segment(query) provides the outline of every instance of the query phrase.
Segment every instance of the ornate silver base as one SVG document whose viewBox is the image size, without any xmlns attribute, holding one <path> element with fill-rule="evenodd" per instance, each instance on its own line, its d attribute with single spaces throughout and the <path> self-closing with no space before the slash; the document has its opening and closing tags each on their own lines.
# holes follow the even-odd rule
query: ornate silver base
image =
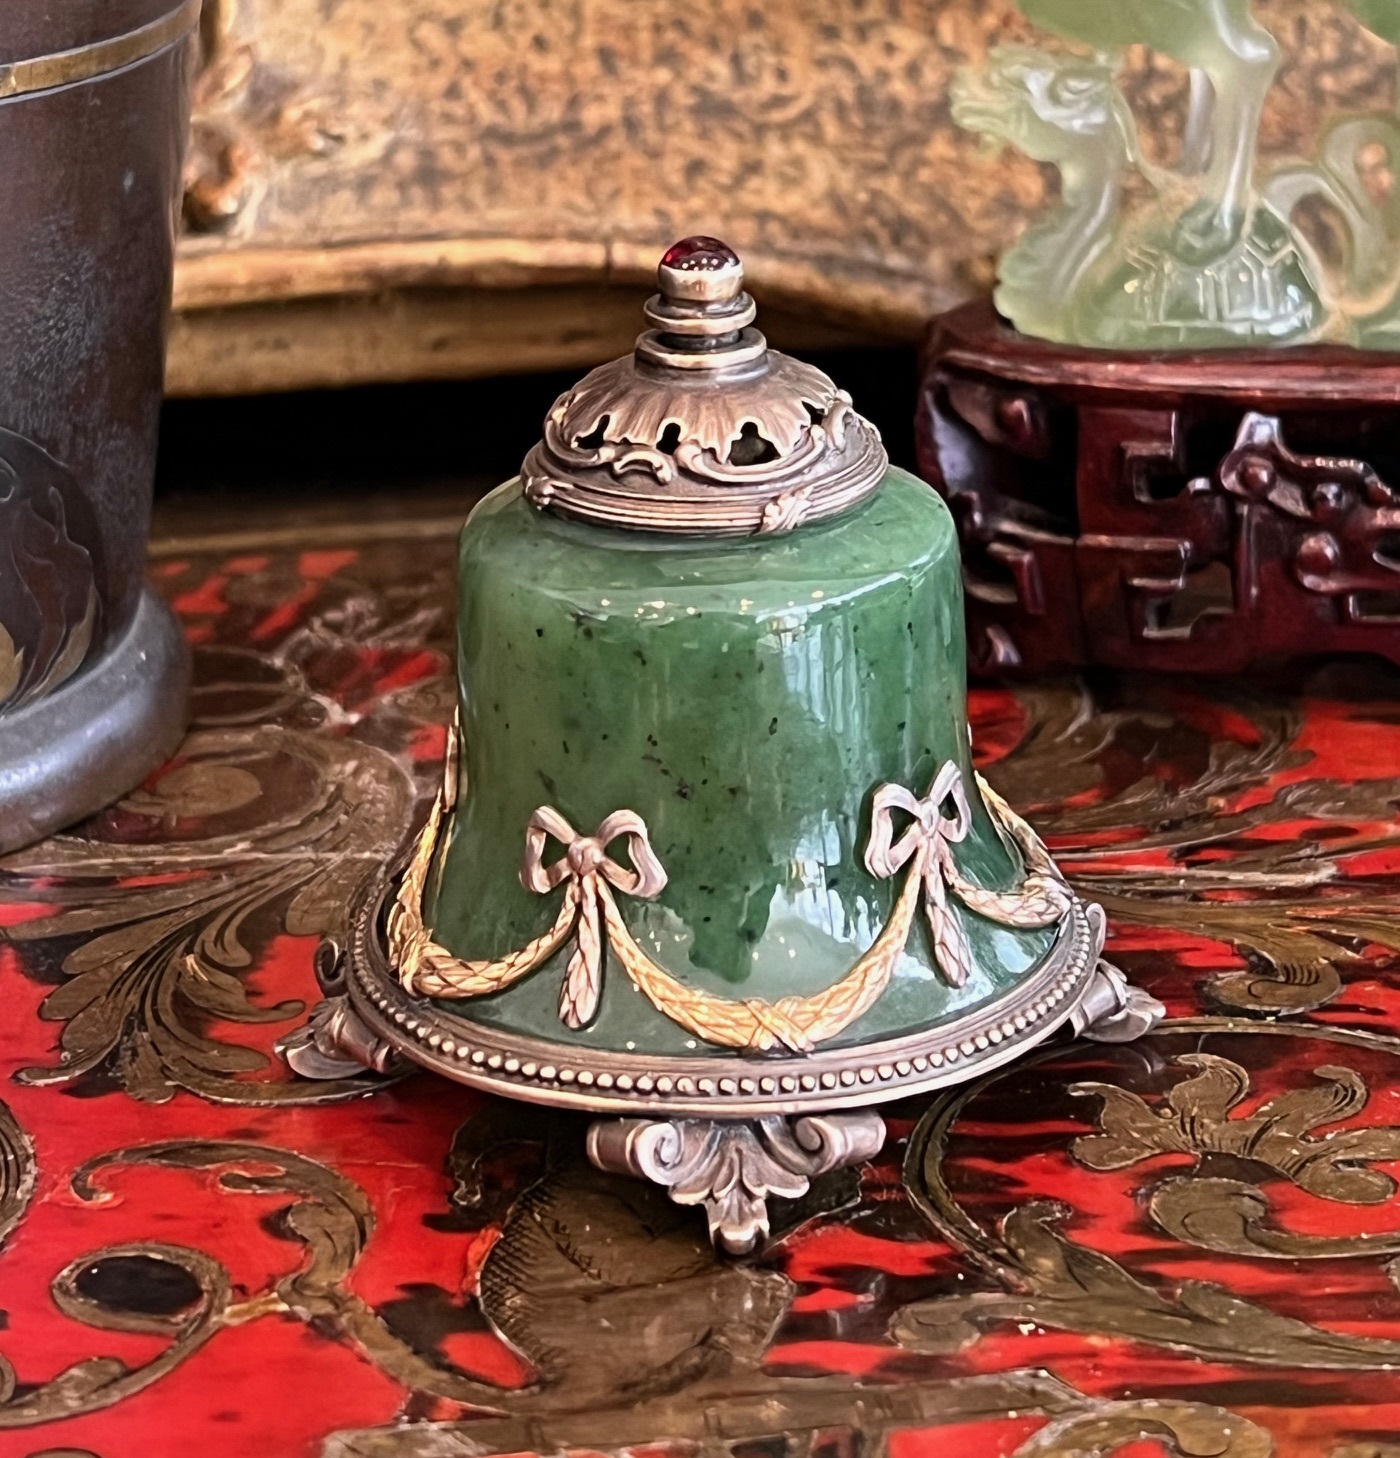
<svg viewBox="0 0 1400 1458">
<path fill-rule="evenodd" d="M 664 1187 L 678 1204 L 704 1206 L 715 1244 L 737 1255 L 753 1250 L 768 1232 L 768 1197 L 799 1198 L 818 1175 L 873 1158 L 884 1141 L 884 1123 L 868 1105 L 971 1079 L 1028 1051 L 1063 1026 L 1088 1039 L 1121 1043 L 1145 1034 L 1161 1020 L 1165 1009 L 1101 957 L 1105 928 L 1100 907 L 1076 903 L 1066 931 L 1041 967 L 1001 1000 L 946 1027 L 883 1043 L 790 1056 L 654 1057 L 566 1047 L 493 1030 L 429 1000 L 409 997 L 389 967 L 382 937 L 382 898 L 360 914 L 348 950 L 325 944 L 316 968 L 325 996 L 304 1025 L 278 1047 L 291 1069 L 311 1079 L 341 1078 L 364 1069 L 395 1077 L 416 1064 L 487 1091 L 539 1103 L 621 1116 L 595 1120 L 588 1133 L 588 1157 L 601 1169 L 643 1177 Z"/>
<path fill-rule="evenodd" d="M 1114 1043 L 1132 1041 L 1150 1032 L 1165 1016 L 1165 1007 L 1149 994 L 1131 984 L 1121 970 L 1099 955 L 1090 978 L 1068 1016 L 1068 1025 L 1074 1034 L 1094 1041 Z M 1086 903 L 1085 913 L 1100 954 L 1106 938 L 1106 920 L 1102 907 L 1095 903 Z"/>
<path fill-rule="evenodd" d="M 279 1041 L 275 1049 L 294 1073 L 312 1080 L 331 1080 L 354 1076 L 366 1071 L 388 1075 L 403 1072 L 408 1065 L 392 1044 L 374 1034 L 355 1013 L 347 997 L 338 995 L 323 999 L 316 1005 L 306 1023 Z"/>
<path fill-rule="evenodd" d="M 640 1177 L 666 1188 L 675 1204 L 704 1206 L 712 1241 L 730 1254 L 743 1255 L 753 1251 L 769 1233 L 768 1196 L 796 1199 L 808 1192 L 811 1179 L 839 1168 L 864 1163 L 879 1153 L 885 1138 L 885 1123 L 873 1109 L 846 1113 L 797 1117 L 769 1116 L 746 1121 L 607 1119 L 593 1122 L 587 1136 L 587 1157 L 601 1170 Z"/>
<path fill-rule="evenodd" d="M 356 1076 L 366 1071 L 387 1076 L 400 1076 L 413 1065 L 397 1051 L 393 1043 L 372 1031 L 356 1013 L 347 992 L 345 951 L 329 938 L 318 947 L 315 965 L 316 976 L 324 996 L 313 1008 L 306 1022 L 276 1042 L 275 1051 L 293 1072 L 311 1080 L 333 1080 Z"/>
</svg>

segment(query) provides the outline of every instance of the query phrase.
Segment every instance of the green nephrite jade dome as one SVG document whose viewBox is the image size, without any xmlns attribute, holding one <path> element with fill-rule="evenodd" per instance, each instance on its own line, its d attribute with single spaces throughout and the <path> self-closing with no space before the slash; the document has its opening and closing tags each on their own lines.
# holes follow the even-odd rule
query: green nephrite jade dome
<svg viewBox="0 0 1400 1458">
<path fill-rule="evenodd" d="M 973 787 L 964 714 L 964 651 L 957 544 L 946 506 L 925 484 L 891 469 L 869 498 L 839 518 L 783 534 L 740 539 L 673 537 L 618 531 L 537 512 L 517 481 L 495 491 L 474 513 L 461 539 L 460 673 L 462 756 L 456 813 L 428 907 L 436 939 L 462 959 L 500 958 L 548 928 L 557 908 L 519 881 L 524 826 L 542 802 L 588 832 L 621 807 L 640 814 L 668 883 L 654 898 L 627 902 L 628 928 L 649 957 L 677 978 L 722 997 L 774 999 L 818 992 L 843 976 L 875 940 L 899 893 L 899 879 L 876 879 L 863 862 L 874 788 L 888 781 L 924 793 L 941 764 L 954 763 L 970 791 L 973 828 L 959 848 L 962 869 L 980 885 L 1007 889 L 1023 876 L 1016 853 L 996 833 Z M 832 1041 L 846 1043 L 911 1031 L 1003 992 L 1046 952 L 1051 930 L 1009 928 L 957 909 L 973 952 L 969 976 L 956 988 L 939 975 L 926 935 L 910 935 L 884 996 Z M 572 1043 L 723 1055 L 640 996 L 623 971 L 606 968 L 596 1015 L 578 1028 L 561 1023 L 558 1008 L 567 947 L 538 972 L 474 1003 L 473 1017 Z"/>
<path fill-rule="evenodd" d="M 302 1075 L 336 1080 L 358 1064 L 389 1072 L 405 1058 L 480 1089 L 596 1114 L 586 1145 L 595 1165 L 659 1182 L 677 1203 L 704 1205 L 717 1243 L 746 1252 L 768 1231 L 767 1197 L 799 1197 L 812 1177 L 872 1156 L 885 1134 L 872 1104 L 970 1077 L 1040 1042 L 1065 1023 L 1087 1036 L 1121 1041 L 1147 1030 L 1162 1011 L 1102 959 L 1103 913 L 1072 893 L 1034 832 L 973 771 L 966 713 L 961 580 L 953 526 L 937 494 L 890 464 L 875 430 L 821 371 L 767 349 L 736 256 L 717 239 L 691 238 L 666 253 L 635 354 L 595 370 L 556 403 L 521 473 L 473 511 L 460 540 L 458 714 L 440 794 L 405 867 L 393 873 L 322 969 L 327 997 L 285 1050 Z"/>
</svg>

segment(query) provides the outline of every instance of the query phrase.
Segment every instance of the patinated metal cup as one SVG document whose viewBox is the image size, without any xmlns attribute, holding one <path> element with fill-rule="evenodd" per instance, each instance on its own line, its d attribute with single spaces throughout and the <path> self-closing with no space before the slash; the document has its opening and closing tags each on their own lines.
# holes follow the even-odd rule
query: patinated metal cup
<svg viewBox="0 0 1400 1458">
<path fill-rule="evenodd" d="M 178 743 L 184 720 L 189 661 L 177 625 L 143 581 L 173 257 L 175 213 L 199 0 L 54 1 L 0 7 L 0 336 L 6 341 L 0 356 L 0 851 L 12 849 L 97 810 L 129 789 Z"/>
</svg>

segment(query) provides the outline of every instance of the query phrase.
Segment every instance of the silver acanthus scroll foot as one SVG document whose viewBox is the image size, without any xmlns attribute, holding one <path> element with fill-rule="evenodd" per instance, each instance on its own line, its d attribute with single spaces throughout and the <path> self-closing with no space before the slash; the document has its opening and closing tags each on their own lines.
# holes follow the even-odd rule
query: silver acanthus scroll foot
<svg viewBox="0 0 1400 1458">
<path fill-rule="evenodd" d="M 673 1120 L 622 1119 L 594 1121 L 587 1134 L 588 1158 L 601 1170 L 640 1177 L 666 1188 L 676 1204 L 705 1206 L 712 1241 L 732 1255 L 751 1253 L 769 1233 L 768 1197 L 795 1199 L 806 1193 L 813 1177 L 874 1158 L 884 1143 L 885 1126 L 878 1113 L 865 1111 L 794 1117 L 772 1116 L 740 1120 L 677 1119 Z"/>
<path fill-rule="evenodd" d="M 1119 969 L 1098 955 L 1095 968 L 1080 1000 L 1070 1015 L 1070 1026 L 1075 1035 L 1102 1042 L 1130 1042 L 1150 1032 L 1165 1016 L 1165 1006 L 1148 993 L 1132 985 Z M 1101 954 L 1106 935 L 1106 923 L 1103 909 L 1093 902 L 1084 907 L 1095 939 L 1096 954 Z"/>
<path fill-rule="evenodd" d="M 313 1010 L 307 1022 L 278 1041 L 275 1051 L 296 1074 L 312 1080 L 337 1080 L 352 1077 L 366 1071 L 387 1075 L 400 1074 L 406 1067 L 392 1045 L 371 1031 L 357 1015 L 345 995 L 322 999 Z"/>
<path fill-rule="evenodd" d="M 403 1074 L 408 1066 L 391 1044 L 373 1032 L 355 1012 L 345 988 L 344 957 L 340 946 L 327 938 L 316 953 L 316 976 L 325 995 L 304 1024 L 278 1040 L 274 1050 L 295 1074 L 314 1080 L 342 1080 L 368 1071 L 390 1076 Z"/>
</svg>

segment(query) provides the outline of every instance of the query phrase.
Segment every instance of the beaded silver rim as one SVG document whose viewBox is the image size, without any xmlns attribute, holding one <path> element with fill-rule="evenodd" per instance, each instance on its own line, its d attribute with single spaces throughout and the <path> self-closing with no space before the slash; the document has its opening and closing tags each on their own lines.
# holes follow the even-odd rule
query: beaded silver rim
<svg viewBox="0 0 1400 1458">
<path fill-rule="evenodd" d="M 364 909 L 356 922 L 347 955 L 346 984 L 353 1006 L 366 1025 L 413 1062 L 460 1083 L 528 1102 L 593 1111 L 741 1117 L 859 1107 L 958 1083 L 1003 1064 L 1045 1040 L 1068 1019 L 1091 982 L 1097 962 L 1096 943 L 1083 903 L 1077 899 L 1047 955 L 1013 990 L 955 1020 L 918 1033 L 844 1049 L 818 1050 L 807 1055 L 722 1053 L 695 1059 L 589 1049 L 504 1032 L 405 993 L 389 966 L 383 930 L 384 893 Z"/>
</svg>

